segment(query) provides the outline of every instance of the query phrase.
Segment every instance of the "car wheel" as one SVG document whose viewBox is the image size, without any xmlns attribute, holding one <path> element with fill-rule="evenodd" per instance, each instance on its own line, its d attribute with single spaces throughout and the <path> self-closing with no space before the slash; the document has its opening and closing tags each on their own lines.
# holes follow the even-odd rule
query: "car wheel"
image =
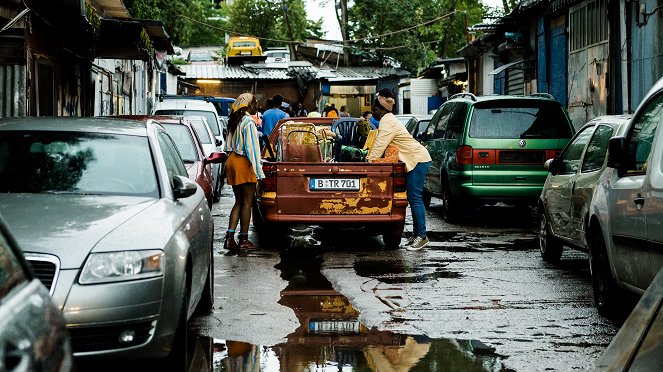
<svg viewBox="0 0 663 372">
<path fill-rule="evenodd" d="M 425 190 L 423 190 L 422 195 L 422 201 L 424 205 L 425 208 L 428 209 L 430 208 L 431 199 L 432 197 L 431 193 Z"/>
<path fill-rule="evenodd" d="M 442 199 L 443 205 L 442 212 L 442 216 L 445 221 L 451 223 L 456 222 L 459 216 L 459 212 L 457 207 L 456 202 L 452 197 L 450 188 L 448 184 L 444 183 L 442 187 Z"/>
<path fill-rule="evenodd" d="M 562 255 L 563 247 L 562 242 L 551 234 L 545 211 L 541 210 L 539 214 L 539 241 L 540 253 L 543 260 L 550 263 L 558 263 Z"/>
<path fill-rule="evenodd" d="M 217 180 L 214 187 L 213 194 L 213 201 L 214 203 L 218 203 L 220 201 L 221 197 L 221 192 L 223 185 L 223 180 L 221 175 L 218 175 Z"/>
<path fill-rule="evenodd" d="M 602 234 L 597 233 L 592 236 L 589 249 L 590 267 L 595 305 L 599 313 L 603 316 L 611 318 L 617 316 L 623 297 L 623 290 L 617 284 L 614 279 L 610 268 L 610 264 Z"/>
<path fill-rule="evenodd" d="M 398 226 L 392 230 L 384 233 L 382 237 L 385 249 L 395 249 L 399 248 L 404 228 L 404 226 Z"/>
<path fill-rule="evenodd" d="M 206 282 L 202 294 L 201 298 L 196 308 L 196 312 L 204 314 L 213 311 L 214 295 L 214 258 L 212 253 L 210 264 L 208 268 L 208 273 Z M 210 246 L 211 253 L 213 251 L 212 246 Z"/>
<path fill-rule="evenodd" d="M 180 305 L 180 309 L 177 322 L 177 327 L 169 355 L 164 359 L 164 365 L 168 367 L 169 370 L 186 370 L 187 334 L 187 319 L 189 299 L 190 295 L 187 283 L 188 274 L 186 271 L 183 278 L 182 290 L 184 294 Z"/>
</svg>

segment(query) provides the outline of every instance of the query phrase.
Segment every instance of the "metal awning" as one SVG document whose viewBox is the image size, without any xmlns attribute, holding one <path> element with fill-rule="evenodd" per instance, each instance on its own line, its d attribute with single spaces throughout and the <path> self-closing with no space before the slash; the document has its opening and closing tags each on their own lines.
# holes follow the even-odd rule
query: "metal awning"
<svg viewBox="0 0 663 372">
<path fill-rule="evenodd" d="M 523 60 L 509 63 L 501 66 L 489 73 L 489 75 L 495 75 L 515 66 L 533 61 L 533 60 L 529 59 L 531 60 Z"/>
</svg>

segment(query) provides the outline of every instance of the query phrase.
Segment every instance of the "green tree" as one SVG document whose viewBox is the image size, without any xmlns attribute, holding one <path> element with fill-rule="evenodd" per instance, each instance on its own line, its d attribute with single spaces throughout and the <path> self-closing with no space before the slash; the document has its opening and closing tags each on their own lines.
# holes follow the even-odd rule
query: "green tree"
<svg viewBox="0 0 663 372">
<path fill-rule="evenodd" d="M 438 57 L 455 57 L 459 49 L 467 43 L 466 22 L 470 25 L 480 22 L 487 10 L 479 0 L 363 0 L 350 7 L 348 18 L 351 42 L 354 52 L 373 52 L 380 58 L 391 57 L 400 62 L 404 68 L 415 72 L 429 64 Z"/>
<path fill-rule="evenodd" d="M 197 23 L 191 20 L 206 20 L 205 12 L 210 2 L 206 0 L 124 0 L 125 5 L 134 18 L 155 19 L 159 19 L 163 21 L 166 29 L 174 44 L 181 45 L 188 45 L 191 41 Z"/>
<path fill-rule="evenodd" d="M 284 42 L 289 40 L 302 41 L 311 35 L 321 31 L 321 22 L 308 22 L 303 0 L 280 0 L 276 1 L 254 0 L 241 0 L 233 3 L 228 9 L 229 19 L 229 28 L 236 33 L 273 40 L 260 41 L 265 46 L 283 46 Z"/>
</svg>

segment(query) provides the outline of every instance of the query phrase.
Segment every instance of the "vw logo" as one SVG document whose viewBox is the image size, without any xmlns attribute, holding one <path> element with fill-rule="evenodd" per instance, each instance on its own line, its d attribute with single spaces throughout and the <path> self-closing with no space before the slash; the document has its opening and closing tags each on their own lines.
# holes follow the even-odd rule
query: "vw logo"
<svg viewBox="0 0 663 372">
<path fill-rule="evenodd" d="M 522 139 L 518 142 L 518 146 L 521 148 L 527 147 L 526 146 L 526 141 Z"/>
</svg>

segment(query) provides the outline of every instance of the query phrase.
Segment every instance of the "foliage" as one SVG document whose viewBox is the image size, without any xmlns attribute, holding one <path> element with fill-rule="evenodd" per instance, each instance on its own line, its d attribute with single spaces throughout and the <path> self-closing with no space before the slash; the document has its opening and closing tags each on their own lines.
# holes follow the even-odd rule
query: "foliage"
<svg viewBox="0 0 663 372">
<path fill-rule="evenodd" d="M 355 3 L 349 10 L 350 39 L 359 40 L 350 44 L 358 50 L 375 52 L 380 58 L 391 57 L 402 63 L 402 67 L 415 72 L 428 65 L 438 57 L 444 58 L 457 56 L 457 51 L 467 43 L 466 22 L 465 18 L 467 14 L 468 24 L 479 23 L 487 10 L 479 0 L 410 0 L 405 2 L 398 0 L 365 0 Z M 445 15 L 449 16 L 428 24 L 419 26 L 403 32 L 397 32 L 384 37 L 372 38 L 370 36 L 377 36 L 415 26 Z"/>
</svg>

